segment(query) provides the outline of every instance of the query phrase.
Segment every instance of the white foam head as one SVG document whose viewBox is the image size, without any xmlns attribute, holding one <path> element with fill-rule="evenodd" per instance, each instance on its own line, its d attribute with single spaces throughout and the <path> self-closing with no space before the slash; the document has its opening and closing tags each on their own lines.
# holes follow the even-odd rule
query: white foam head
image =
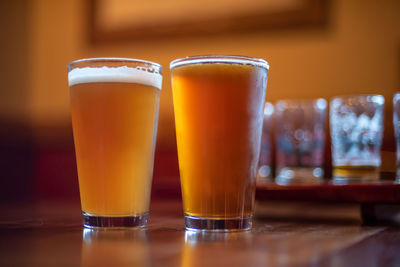
<svg viewBox="0 0 400 267">
<path fill-rule="evenodd" d="M 134 68 L 125 66 L 117 67 L 91 67 L 75 68 L 68 72 L 69 87 L 81 83 L 106 82 L 114 82 L 131 83 L 135 83 L 147 85 L 155 87 L 161 90 L 162 80 L 162 75 L 159 73 L 151 72 L 147 70 L 139 68 Z"/>
</svg>

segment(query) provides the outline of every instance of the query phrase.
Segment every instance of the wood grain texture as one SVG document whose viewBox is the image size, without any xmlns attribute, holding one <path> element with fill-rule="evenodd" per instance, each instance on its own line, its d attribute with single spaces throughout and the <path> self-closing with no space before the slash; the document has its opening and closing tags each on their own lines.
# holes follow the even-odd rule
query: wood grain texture
<svg viewBox="0 0 400 267">
<path fill-rule="evenodd" d="M 31 204 L 0 207 L 0 266 L 213 266 L 369 266 L 373 263 L 389 266 L 400 262 L 400 256 L 397 252 L 400 248 L 400 230 L 396 228 L 369 226 L 362 226 L 356 221 L 325 220 L 317 221 L 278 219 L 256 219 L 252 231 L 229 233 L 196 233 L 184 231 L 182 207 L 179 201 L 152 202 L 150 223 L 147 229 L 137 230 L 121 230 L 101 231 L 82 229 L 79 204 L 49 204 L 35 205 Z"/>
</svg>

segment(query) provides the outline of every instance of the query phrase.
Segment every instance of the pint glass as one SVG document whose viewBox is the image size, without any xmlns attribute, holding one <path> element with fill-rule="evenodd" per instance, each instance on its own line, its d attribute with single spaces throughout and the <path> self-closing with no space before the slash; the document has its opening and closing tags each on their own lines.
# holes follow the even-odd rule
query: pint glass
<svg viewBox="0 0 400 267">
<path fill-rule="evenodd" d="M 275 117 L 278 122 L 275 128 L 276 142 L 276 156 L 277 172 L 276 183 L 283 185 L 302 183 L 318 183 L 322 182 L 324 172 L 323 168 L 324 158 L 326 109 L 327 105 L 326 99 L 320 98 L 317 99 L 289 100 L 281 100 L 276 103 Z"/>
<path fill-rule="evenodd" d="M 381 157 L 380 152 L 383 134 L 384 104 L 384 97 L 381 95 L 347 95 L 333 98 L 330 103 L 330 125 L 332 146 L 333 174 L 334 182 L 339 183 L 362 183 L 377 180 L 379 179 L 379 170 L 381 163 Z"/>
<path fill-rule="evenodd" d="M 139 60 L 111 58 L 76 60 L 68 65 L 69 74 L 70 99 L 73 129 L 83 218 L 85 227 L 133 227 L 146 226 L 148 219 L 149 207 L 158 116 L 159 100 L 162 79 L 161 66 L 155 63 Z"/>
<path fill-rule="evenodd" d="M 174 60 L 171 64 L 173 97 L 179 162 L 183 202 L 186 228 L 193 230 L 206 230 L 227 231 L 251 228 L 255 189 L 255 182 L 260 149 L 264 105 L 269 65 L 265 60 L 238 56 L 199 56 Z"/>
</svg>

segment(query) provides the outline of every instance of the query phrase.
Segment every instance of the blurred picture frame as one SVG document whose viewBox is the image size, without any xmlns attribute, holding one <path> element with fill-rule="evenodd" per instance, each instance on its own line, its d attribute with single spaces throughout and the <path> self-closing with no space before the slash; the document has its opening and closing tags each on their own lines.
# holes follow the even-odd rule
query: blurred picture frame
<svg viewBox="0 0 400 267">
<path fill-rule="evenodd" d="M 325 25 L 327 21 L 328 0 L 235 0 L 234 4 L 229 0 L 203 0 L 199 1 L 171 0 L 166 1 L 154 0 L 141 1 L 137 0 L 87 0 L 89 13 L 89 31 L 90 41 L 94 43 L 103 42 L 110 42 L 179 36 L 187 35 L 216 34 L 231 32 L 277 29 L 296 27 L 318 26 Z"/>
</svg>

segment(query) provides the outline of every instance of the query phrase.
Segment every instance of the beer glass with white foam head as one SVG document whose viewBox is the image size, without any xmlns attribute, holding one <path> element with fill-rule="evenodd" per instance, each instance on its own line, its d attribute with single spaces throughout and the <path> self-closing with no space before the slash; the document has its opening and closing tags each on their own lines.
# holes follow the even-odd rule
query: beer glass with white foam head
<svg viewBox="0 0 400 267">
<path fill-rule="evenodd" d="M 72 121 L 78 173 L 81 202 L 85 227 L 141 227 L 146 226 L 148 219 L 156 136 L 158 119 L 159 101 L 162 79 L 162 67 L 158 64 L 142 60 L 113 58 L 97 58 L 74 61 L 68 65 L 68 73 Z"/>
</svg>

